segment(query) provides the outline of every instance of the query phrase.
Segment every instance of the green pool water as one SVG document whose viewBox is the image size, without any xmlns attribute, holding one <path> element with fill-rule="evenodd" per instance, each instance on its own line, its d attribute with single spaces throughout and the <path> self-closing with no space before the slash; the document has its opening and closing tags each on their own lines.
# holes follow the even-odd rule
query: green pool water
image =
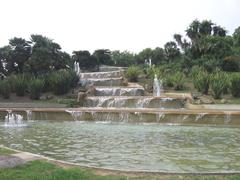
<svg viewBox="0 0 240 180">
<path fill-rule="evenodd" d="M 150 123 L 123 123 L 75 121 L 42 121 L 28 121 L 27 126 L 19 127 L 4 127 L 4 121 L 0 125 L 0 144 L 13 148 L 38 154 L 57 159 L 89 166 L 123 170 L 142 171 L 181 172 L 240 172 L 240 128 L 223 127 L 193 126 L 165 125 Z"/>
</svg>

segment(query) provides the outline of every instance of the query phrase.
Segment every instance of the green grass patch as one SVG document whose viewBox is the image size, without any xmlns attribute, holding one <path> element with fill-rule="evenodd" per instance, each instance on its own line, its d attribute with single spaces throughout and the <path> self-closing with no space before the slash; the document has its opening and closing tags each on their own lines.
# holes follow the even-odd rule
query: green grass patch
<svg viewBox="0 0 240 180">
<path fill-rule="evenodd" d="M 61 168 L 53 164 L 41 161 L 33 161 L 24 165 L 18 166 L 14 168 L 2 169 L 0 169 L 0 180 L 53 180 L 104 180 L 120 180 L 125 179 L 127 178 L 116 176 L 99 176 L 94 174 L 90 171 L 86 170 L 82 170 L 78 168 L 66 169 Z"/>
<path fill-rule="evenodd" d="M 240 98 L 231 98 L 233 99 L 228 99 L 228 103 L 231 104 L 240 104 Z"/>
<path fill-rule="evenodd" d="M 16 153 L 15 151 L 4 148 L 0 147 L 0 155 L 8 155 Z"/>
<path fill-rule="evenodd" d="M 0 169 L 0 180 L 128 180 L 137 180 L 168 179 L 166 180 L 175 179 L 180 179 L 193 180 L 191 179 L 200 180 L 219 180 L 217 179 L 226 180 L 240 180 L 240 175 L 221 175 L 205 176 L 183 175 L 173 175 L 169 174 L 163 175 L 159 175 L 155 174 L 151 175 L 143 175 L 132 177 L 122 176 L 110 175 L 112 176 L 95 175 L 92 171 L 88 170 L 84 170 L 79 168 L 64 169 L 54 164 L 43 161 L 38 160 L 36 161 L 28 162 L 27 164 L 21 165 L 14 168 Z"/>
</svg>

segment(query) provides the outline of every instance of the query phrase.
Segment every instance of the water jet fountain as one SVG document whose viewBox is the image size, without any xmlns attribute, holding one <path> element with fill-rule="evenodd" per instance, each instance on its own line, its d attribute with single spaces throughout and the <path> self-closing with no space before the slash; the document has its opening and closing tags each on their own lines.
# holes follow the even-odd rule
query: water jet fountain
<svg viewBox="0 0 240 180">
<path fill-rule="evenodd" d="M 21 114 L 13 113 L 12 110 L 7 110 L 7 115 L 5 117 L 5 122 L 4 126 L 7 127 L 21 127 L 26 125 L 23 122 L 23 116 L 19 115 Z"/>
<path fill-rule="evenodd" d="M 156 74 L 155 74 L 153 86 L 153 96 L 161 96 L 163 91 L 162 85 L 162 81 L 160 79 L 159 81 Z"/>
</svg>

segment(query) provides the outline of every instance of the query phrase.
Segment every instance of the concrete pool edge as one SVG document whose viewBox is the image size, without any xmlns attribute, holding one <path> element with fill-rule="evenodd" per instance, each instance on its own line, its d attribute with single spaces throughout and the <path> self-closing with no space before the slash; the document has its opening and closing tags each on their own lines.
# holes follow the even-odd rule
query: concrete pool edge
<svg viewBox="0 0 240 180">
<path fill-rule="evenodd" d="M 29 110 L 33 112 L 65 112 L 69 111 L 84 112 L 103 112 L 122 113 L 133 113 L 137 112 L 141 113 L 152 114 L 163 113 L 168 114 L 181 115 L 200 114 L 202 113 L 211 115 L 224 115 L 228 114 L 235 115 L 240 115 L 240 110 L 231 110 L 211 109 L 168 109 L 148 108 L 109 108 L 96 107 L 92 108 L 0 108 L 0 112 L 6 112 L 9 110 L 11 110 L 15 112 L 24 112 L 27 110 Z"/>
<path fill-rule="evenodd" d="M 92 166 L 85 165 L 77 163 L 67 162 L 68 161 L 59 160 L 45 156 L 32 153 L 15 149 L 10 148 L 0 144 L 0 148 L 6 149 L 9 150 L 16 152 L 15 154 L 11 154 L 11 156 L 19 157 L 28 162 L 28 161 L 41 160 L 52 163 L 60 167 L 65 168 L 78 168 L 82 169 L 93 170 L 93 172 L 101 172 L 101 174 L 110 175 L 136 176 L 155 175 L 168 175 L 172 176 L 177 175 L 198 176 L 206 175 L 207 176 L 214 176 L 235 175 L 240 175 L 240 171 L 224 172 L 178 172 L 158 171 L 154 171 L 134 170 L 136 171 L 128 170 L 114 169 L 108 168 L 104 168 Z"/>
</svg>

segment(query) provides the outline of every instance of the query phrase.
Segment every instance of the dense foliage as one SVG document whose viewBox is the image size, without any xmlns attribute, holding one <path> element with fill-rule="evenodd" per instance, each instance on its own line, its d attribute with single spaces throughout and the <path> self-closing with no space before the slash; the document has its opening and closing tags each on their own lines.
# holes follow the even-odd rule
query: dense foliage
<svg viewBox="0 0 240 180">
<path fill-rule="evenodd" d="M 213 73 L 210 76 L 210 87 L 212 91 L 212 94 L 215 99 L 220 99 L 223 93 L 227 86 L 227 74 L 225 72 L 217 71 Z"/>
<path fill-rule="evenodd" d="M 208 94 L 210 79 L 208 72 L 203 68 L 196 67 L 192 69 L 192 75 L 194 87 L 200 92 L 205 95 Z"/>
<path fill-rule="evenodd" d="M 230 90 L 233 97 L 240 97 L 240 73 L 235 73 L 231 75 L 230 80 Z"/>
<path fill-rule="evenodd" d="M 43 90 L 44 84 L 44 80 L 36 78 L 34 78 L 30 80 L 29 86 L 30 98 L 33 99 L 39 99 Z"/>
<path fill-rule="evenodd" d="M 139 77 L 142 72 L 141 68 L 137 66 L 131 66 L 127 69 L 126 73 L 126 76 L 130 82 L 137 82 L 139 78 Z"/>
</svg>

